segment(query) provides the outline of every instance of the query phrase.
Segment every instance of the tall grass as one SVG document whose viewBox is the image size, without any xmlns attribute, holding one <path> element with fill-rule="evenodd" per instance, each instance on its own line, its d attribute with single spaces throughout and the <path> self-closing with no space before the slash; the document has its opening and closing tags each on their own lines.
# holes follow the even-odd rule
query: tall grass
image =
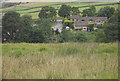
<svg viewBox="0 0 120 81">
<path fill-rule="evenodd" d="M 39 44 L 19 43 L 15 44 L 11 43 L 5 44 L 2 45 L 3 55 L 3 73 L 2 75 L 3 79 L 13 79 L 17 78 L 22 79 L 117 79 L 118 77 L 117 71 L 118 63 L 118 59 L 117 61 L 118 56 L 117 55 L 118 47 L 117 43 L 72 43 L 65 43 L 59 44 L 61 43 L 51 44 L 53 43 L 45 44 Z"/>
</svg>

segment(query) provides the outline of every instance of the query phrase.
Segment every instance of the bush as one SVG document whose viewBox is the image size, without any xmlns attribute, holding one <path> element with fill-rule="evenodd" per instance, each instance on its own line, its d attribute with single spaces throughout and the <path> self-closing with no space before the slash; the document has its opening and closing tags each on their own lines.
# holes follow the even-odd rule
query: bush
<svg viewBox="0 0 120 81">
<path fill-rule="evenodd" d="M 70 20 L 64 20 L 63 24 L 64 26 L 68 26 L 73 29 L 74 28 L 73 24 L 74 22 Z"/>
<path fill-rule="evenodd" d="M 95 30 L 94 29 L 94 23 L 88 23 L 88 29 L 91 31 Z"/>
<path fill-rule="evenodd" d="M 83 32 L 83 33 L 87 39 L 87 42 L 95 42 L 96 36 L 96 32 Z"/>
<path fill-rule="evenodd" d="M 71 31 L 63 30 L 63 32 L 62 33 L 58 35 L 58 42 L 62 43 L 65 42 L 94 42 L 95 41 L 96 35 L 95 36 L 96 32 L 86 32 L 78 31 L 74 32 L 76 31 Z"/>
<path fill-rule="evenodd" d="M 48 50 L 44 47 L 42 47 L 40 48 L 39 49 L 40 52 Z"/>
<path fill-rule="evenodd" d="M 99 29 L 97 33 L 96 34 L 96 42 L 105 42 L 106 38 L 106 36 L 103 29 Z"/>
<path fill-rule="evenodd" d="M 76 32 L 74 39 L 75 39 L 75 42 L 86 42 L 87 40 L 87 39 L 84 33 L 82 32 Z"/>
<path fill-rule="evenodd" d="M 61 41 L 68 42 L 73 42 L 74 40 L 74 33 L 70 31 L 64 30 L 63 30 L 61 34 L 61 39 L 62 37 Z"/>
</svg>

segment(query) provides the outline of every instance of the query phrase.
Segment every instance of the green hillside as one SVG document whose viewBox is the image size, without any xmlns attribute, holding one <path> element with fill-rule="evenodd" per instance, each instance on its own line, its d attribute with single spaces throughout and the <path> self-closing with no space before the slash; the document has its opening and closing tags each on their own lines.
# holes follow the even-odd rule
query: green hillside
<svg viewBox="0 0 120 81">
<path fill-rule="evenodd" d="M 27 9 L 35 7 L 48 6 L 48 5 L 59 4 L 58 2 L 32 2 L 28 3 L 19 5 L 6 8 L 2 9 L 3 12 L 7 11 L 16 10 L 20 10 Z"/>
<path fill-rule="evenodd" d="M 8 12 L 6 11 L 11 11 L 12 10 L 17 12 L 21 14 L 22 15 L 26 15 L 24 14 L 31 15 L 33 19 L 38 19 L 38 16 L 39 12 L 43 6 L 51 6 L 55 8 L 57 11 L 59 9 L 62 4 L 71 5 L 69 6 L 75 7 L 79 7 L 79 9 L 82 13 L 82 9 L 83 10 L 87 8 L 89 8 L 90 5 L 95 5 L 97 10 L 97 11 L 101 8 L 107 6 L 109 6 L 117 8 L 118 6 L 118 4 L 113 4 L 117 2 L 90 2 L 92 3 L 84 2 L 74 2 L 68 3 L 67 1 L 67 3 L 49 2 L 50 3 L 46 2 L 41 2 L 37 3 L 33 2 L 31 3 L 22 4 L 17 6 L 16 6 L 2 9 L 3 13 Z"/>
</svg>

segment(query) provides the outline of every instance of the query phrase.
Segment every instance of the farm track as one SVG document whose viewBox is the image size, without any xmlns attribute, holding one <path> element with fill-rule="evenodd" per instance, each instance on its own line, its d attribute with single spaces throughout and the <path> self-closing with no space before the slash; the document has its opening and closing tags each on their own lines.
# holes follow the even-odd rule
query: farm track
<svg viewBox="0 0 120 81">
<path fill-rule="evenodd" d="M 103 4 L 93 5 L 96 6 L 102 6 L 111 5 L 115 5 L 120 4 L 120 3 L 112 3 L 110 4 Z M 26 9 L 18 10 L 16 11 L 22 11 L 34 9 L 38 8 L 42 8 L 44 6 L 40 6 L 38 7 L 34 7 Z M 37 11 L 27 12 L 25 13 L 35 13 L 39 12 L 38 9 Z M 77 7 L 79 8 L 90 7 L 88 6 L 79 6 L 81 7 Z M 53 6 L 56 5 L 62 5 L 60 4 L 53 4 Z M 61 4 L 65 4 L 67 3 L 63 3 Z M 21 14 L 23 14 L 22 12 Z M 50 6 L 50 5 L 49 4 L 49 6 Z"/>
</svg>

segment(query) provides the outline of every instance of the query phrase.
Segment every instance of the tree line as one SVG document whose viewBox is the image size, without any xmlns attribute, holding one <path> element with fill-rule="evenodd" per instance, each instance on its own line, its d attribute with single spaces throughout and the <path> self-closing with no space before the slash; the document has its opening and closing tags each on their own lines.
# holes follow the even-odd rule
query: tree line
<svg viewBox="0 0 120 81">
<path fill-rule="evenodd" d="M 42 43 L 55 42 L 57 39 L 57 42 L 85 42 L 89 41 L 98 42 L 113 42 L 119 39 L 118 37 L 119 35 L 118 29 L 120 28 L 118 24 L 120 22 L 120 18 L 119 14 L 120 10 L 113 7 L 109 7 L 109 6 L 102 8 L 97 12 L 95 6 L 91 6 L 87 9 L 85 9 L 81 12 L 80 12 L 78 7 L 72 7 L 68 5 L 62 5 L 58 11 L 58 13 L 57 13 L 55 8 L 47 6 L 43 7 L 40 12 L 38 16 L 39 16 L 39 18 L 36 23 L 33 21 L 32 17 L 28 15 L 24 15 L 21 17 L 19 13 L 12 11 L 7 12 L 3 17 L 2 21 L 2 42 L 18 42 L 37 43 Z M 53 20 L 57 18 L 57 14 L 64 19 L 66 18 L 70 19 L 70 15 L 78 15 L 92 17 L 108 17 L 108 21 L 107 21 L 101 26 L 102 25 L 96 26 L 99 28 L 97 32 L 93 31 L 89 33 L 90 32 L 75 31 L 74 29 L 69 31 L 64 29 L 63 29 L 62 33 L 59 33 L 58 30 L 55 31 L 52 29 L 51 28 L 55 22 Z M 64 21 L 63 24 L 65 24 Z"/>
<path fill-rule="evenodd" d="M 96 7 L 93 5 L 92 4 L 89 8 L 85 9 L 81 12 L 79 9 L 79 7 L 72 7 L 68 5 L 62 5 L 58 11 L 58 15 L 61 17 L 65 18 L 69 18 L 71 14 L 72 15 L 81 15 L 83 17 L 87 17 L 85 16 L 90 17 L 105 17 L 110 18 L 114 12 L 115 10 L 115 8 L 113 7 L 108 6 L 101 8 L 97 13 Z M 42 18 L 51 18 L 56 17 L 57 13 L 55 8 L 53 7 L 46 6 L 42 8 L 39 14 L 39 17 Z"/>
</svg>

